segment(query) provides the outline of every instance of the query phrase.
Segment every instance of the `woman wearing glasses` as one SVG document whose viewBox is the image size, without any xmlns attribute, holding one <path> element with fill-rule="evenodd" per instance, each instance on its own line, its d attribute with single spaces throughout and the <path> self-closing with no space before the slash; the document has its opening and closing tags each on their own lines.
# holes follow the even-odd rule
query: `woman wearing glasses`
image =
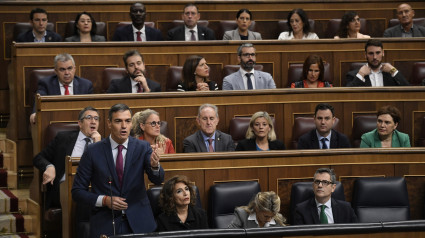
<svg viewBox="0 0 425 238">
<path fill-rule="evenodd" d="M 183 67 L 182 76 L 182 80 L 178 83 L 177 91 L 211 91 L 218 90 L 218 86 L 216 82 L 209 80 L 209 67 L 205 59 L 201 56 L 197 55 L 193 55 L 186 59 Z"/>
<path fill-rule="evenodd" d="M 90 13 L 86 12 L 83 12 L 78 14 L 75 20 L 74 25 L 74 35 L 65 39 L 65 42 L 101 42 L 106 41 L 105 37 L 100 35 L 96 35 L 96 22 L 95 20 Z"/>
<path fill-rule="evenodd" d="M 235 151 L 257 151 L 280 150 L 285 150 L 285 145 L 280 141 L 276 139 L 276 132 L 275 134 L 273 123 L 271 118 L 267 112 L 259 111 L 254 114 L 251 118 L 248 129 L 246 133 L 246 139 L 239 141 Z"/>
<path fill-rule="evenodd" d="M 344 14 L 341 20 L 340 26 L 339 28 L 338 35 L 334 37 L 334 39 L 347 38 L 370 38 L 370 36 L 368 35 L 361 34 L 360 31 L 361 26 L 360 19 L 357 13 L 353 11 L 349 11 Z"/>
<path fill-rule="evenodd" d="M 253 20 L 251 11 L 247 9 L 241 9 L 237 12 L 236 17 L 236 21 L 238 26 L 236 30 L 227 31 L 224 33 L 223 40 L 262 40 L 261 34 L 257 32 L 253 32 L 247 29 L 251 26 Z"/>
<path fill-rule="evenodd" d="M 160 133 L 161 122 L 159 117 L 159 113 L 155 111 L 150 109 L 145 110 L 140 112 L 135 113 L 132 119 L 132 134 L 137 138 L 141 140 L 145 140 L 150 143 L 151 147 L 152 147 L 153 151 L 157 151 L 158 154 L 166 154 L 175 153 L 175 151 L 171 140 Z"/>
<path fill-rule="evenodd" d="M 396 107 L 392 106 L 384 106 L 378 110 L 377 115 L 377 128 L 369 132 L 362 135 L 360 147 L 363 148 L 373 148 L 396 147 L 411 147 L 410 142 L 409 135 L 398 131 L 396 129 L 400 122 L 401 118 L 401 113 Z"/>
<path fill-rule="evenodd" d="M 275 192 L 271 191 L 269 192 L 261 192 L 257 193 L 247 206 L 243 206 L 235 208 L 234 217 L 228 228 L 257 228 L 277 226 L 285 226 L 284 223 L 287 220 L 279 213 L 280 209 L 280 198 Z"/>
</svg>

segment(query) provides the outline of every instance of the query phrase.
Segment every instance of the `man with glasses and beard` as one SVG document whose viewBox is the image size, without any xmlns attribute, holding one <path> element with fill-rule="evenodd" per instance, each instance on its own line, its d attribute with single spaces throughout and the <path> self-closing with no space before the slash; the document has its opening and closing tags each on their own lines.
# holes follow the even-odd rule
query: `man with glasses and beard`
<svg viewBox="0 0 425 238">
<path fill-rule="evenodd" d="M 161 88 L 160 84 L 145 77 L 146 73 L 143 56 L 136 50 L 131 50 L 124 53 L 123 59 L 126 69 L 128 75 L 120 79 L 113 79 L 110 83 L 107 93 L 132 93 L 155 92 L 160 92 Z"/>
<path fill-rule="evenodd" d="M 294 221 L 293 225 L 314 224 L 322 224 L 345 223 L 354 223 L 358 221 L 354 211 L 351 207 L 350 203 L 332 198 L 331 196 L 336 187 L 336 176 L 333 169 L 325 168 L 320 168 L 315 171 L 314 178 L 312 185 L 313 187 L 314 197 L 311 198 L 297 205 L 295 209 Z"/>
<path fill-rule="evenodd" d="M 381 41 L 376 39 L 371 39 L 366 42 L 365 48 L 365 57 L 368 63 L 364 65 L 358 70 L 354 70 L 347 73 L 346 78 L 346 86 L 349 87 L 367 86 L 371 87 L 394 86 L 408 86 L 409 84 L 403 75 L 394 67 L 388 63 L 381 63 L 384 55 L 383 45 Z"/>
<path fill-rule="evenodd" d="M 268 73 L 256 70 L 254 70 L 254 66 L 256 62 L 256 50 L 251 42 L 240 45 L 237 51 L 238 55 L 238 61 L 240 64 L 240 70 L 227 76 L 223 80 L 223 90 L 242 90 L 265 89 L 272 89 L 276 88 L 276 86 L 272 76 Z"/>
</svg>

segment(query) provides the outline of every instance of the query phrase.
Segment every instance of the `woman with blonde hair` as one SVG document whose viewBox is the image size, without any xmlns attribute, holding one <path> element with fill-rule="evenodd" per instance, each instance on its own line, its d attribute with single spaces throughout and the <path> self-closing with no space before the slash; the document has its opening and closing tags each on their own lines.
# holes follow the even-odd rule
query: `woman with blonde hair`
<svg viewBox="0 0 425 238">
<path fill-rule="evenodd" d="M 175 151 L 171 140 L 160 133 L 160 127 L 162 123 L 159 117 L 159 113 L 155 111 L 150 109 L 143 110 L 145 111 L 138 112 L 133 115 L 132 122 L 132 126 L 131 130 L 133 135 L 141 140 L 145 140 L 150 143 L 153 149 L 157 151 L 160 154 L 164 154 L 175 153 Z"/>
<path fill-rule="evenodd" d="M 271 118 L 267 112 L 259 111 L 254 114 L 251 118 L 248 129 L 246 133 L 246 139 L 239 141 L 235 151 L 254 151 L 277 150 L 285 150 L 285 145 L 280 141 L 276 139 L 276 134 L 274 130 L 274 126 Z"/>
<path fill-rule="evenodd" d="M 286 220 L 279 212 L 280 210 L 280 198 L 275 192 L 271 191 L 269 192 L 261 192 L 257 193 L 247 206 L 243 206 L 235 208 L 234 218 L 230 224 L 229 224 L 228 228 L 256 228 L 276 226 L 285 226 L 284 224 Z"/>
</svg>

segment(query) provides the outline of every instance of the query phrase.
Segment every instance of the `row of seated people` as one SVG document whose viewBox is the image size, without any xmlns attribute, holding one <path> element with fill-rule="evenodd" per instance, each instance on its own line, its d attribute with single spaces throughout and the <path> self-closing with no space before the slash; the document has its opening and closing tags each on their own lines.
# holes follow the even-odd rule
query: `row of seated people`
<svg viewBox="0 0 425 238">
<path fill-rule="evenodd" d="M 208 27 L 208 20 L 200 20 L 200 14 L 196 5 L 189 3 L 184 8 L 181 20 L 173 21 L 172 29 L 166 29 L 166 38 L 163 33 L 155 28 L 154 22 L 145 22 L 146 14 L 146 7 L 141 3 L 134 3 L 130 8 L 130 14 L 132 22 L 123 22 L 119 23 L 111 40 L 116 41 L 161 41 L 165 39 L 172 41 L 190 41 L 222 39 L 227 40 L 262 40 L 261 34 L 257 32 L 251 11 L 242 8 L 236 15 L 236 21 L 220 21 L 219 28 L 216 33 Z M 30 23 L 16 23 L 14 31 L 14 40 L 18 42 L 57 42 L 62 41 L 62 37 L 54 32 L 54 25 L 48 23 L 47 12 L 43 9 L 37 8 L 30 12 Z M 107 41 L 106 24 L 103 22 L 96 22 L 90 13 L 82 12 L 77 15 L 75 21 L 68 21 L 63 41 L 74 42 Z M 288 15 L 286 20 L 278 21 L 276 29 L 280 29 L 275 39 L 283 40 L 294 39 L 320 39 L 314 31 L 314 20 L 308 19 L 307 15 L 303 9 L 294 9 Z M 384 32 L 383 37 L 425 37 L 425 18 L 418 18 L 414 19 L 415 13 L 409 4 L 401 4 L 397 9 L 398 19 L 392 19 L 389 23 L 389 28 Z M 325 38 L 371 38 L 367 34 L 367 20 L 360 18 L 356 12 L 350 10 L 340 19 L 331 19 L 328 23 Z"/>
<path fill-rule="evenodd" d="M 289 214 L 281 214 L 281 198 L 274 192 L 261 192 L 260 184 L 256 181 L 231 182 L 215 184 L 209 188 L 208 213 L 203 210 L 198 188 L 185 175 L 178 175 L 171 178 L 161 187 L 154 187 L 147 190 L 153 216 L 157 224 L 156 231 L 168 231 L 202 229 L 245 228 L 262 228 L 292 225 L 355 223 L 399 221 L 406 221 L 410 219 L 410 209 L 406 181 L 402 178 L 397 177 L 387 178 L 359 178 L 354 183 L 352 203 L 346 202 L 343 184 L 337 181 L 334 169 L 318 168 L 313 177 L 313 182 L 298 182 L 293 184 L 291 189 Z M 75 218 L 78 237 L 86 237 L 85 234 L 90 234 L 90 215 L 87 208 L 82 209 L 81 204 L 77 203 L 77 214 Z"/>
<path fill-rule="evenodd" d="M 97 110 L 91 107 L 87 107 L 79 113 L 78 126 L 67 126 L 68 130 L 57 133 L 52 141 L 39 154 L 34 157 L 34 166 L 43 172 L 43 184 L 47 184 L 47 199 L 44 205 L 45 209 L 52 209 L 60 207 L 59 196 L 59 183 L 64 180 L 65 164 L 64 158 L 67 154 L 73 157 L 81 157 L 91 144 L 97 144 L 101 139 L 98 129 L 100 119 Z M 162 154 L 175 153 L 172 142 L 168 138 L 161 134 L 161 122 L 158 112 L 148 109 L 141 112 L 135 113 L 132 119 L 130 111 L 125 123 L 120 119 L 116 121 L 108 117 L 108 125 L 111 130 L 111 138 L 129 138 L 131 129 L 133 136 L 141 141 L 147 141 L 153 151 L 150 159 L 158 162 Z M 184 152 L 209 152 L 232 151 L 236 149 L 231 136 L 216 129 L 218 122 L 218 109 L 214 105 L 204 104 L 199 109 L 197 120 L 200 130 L 184 139 Z M 299 138 L 296 148 L 301 149 L 319 149 L 348 148 L 352 146 L 346 136 L 333 129 L 337 120 L 334 114 L 333 107 L 328 104 L 318 104 L 315 111 L 314 127 L 301 129 L 307 132 Z M 360 147 L 410 147 L 409 136 L 396 130 L 400 120 L 400 112 L 392 106 L 386 106 L 379 110 L 377 118 L 368 118 L 370 124 L 377 128 L 362 135 Z M 245 139 L 238 141 L 236 150 L 246 151 L 284 150 L 285 146 L 281 141 L 277 140 L 272 119 L 266 112 L 258 112 L 250 119 Z M 234 128 L 238 133 L 242 128 Z M 44 138 L 52 138 L 47 134 Z"/>
</svg>

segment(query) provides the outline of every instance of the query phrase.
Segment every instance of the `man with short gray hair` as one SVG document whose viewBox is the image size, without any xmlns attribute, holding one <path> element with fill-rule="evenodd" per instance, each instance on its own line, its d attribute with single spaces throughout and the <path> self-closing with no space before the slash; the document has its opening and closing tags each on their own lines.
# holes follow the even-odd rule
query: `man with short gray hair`
<svg viewBox="0 0 425 238">
<path fill-rule="evenodd" d="M 218 109 L 215 105 L 209 104 L 204 104 L 199 107 L 198 114 L 196 120 L 200 128 L 201 129 L 184 139 L 183 144 L 185 153 L 198 152 L 211 152 L 234 151 L 235 149 L 234 144 L 231 136 L 216 129 L 217 125 L 219 121 Z"/>
<path fill-rule="evenodd" d="M 314 197 L 296 205 L 294 219 L 294 225 L 311 224 L 322 224 L 345 223 L 353 223 L 357 222 L 357 218 L 350 204 L 344 201 L 335 199 L 331 197 L 332 193 L 335 191 L 336 185 L 336 176 L 333 169 L 325 168 L 318 168 L 315 173 L 312 185 L 313 187 Z"/>
<path fill-rule="evenodd" d="M 227 76 L 223 80 L 223 90 L 243 90 L 266 89 L 272 89 L 276 88 L 276 86 L 272 76 L 268 73 L 254 70 L 254 67 L 256 63 L 256 50 L 252 43 L 245 43 L 239 46 L 237 51 L 238 57 L 238 61 L 240 64 L 240 70 Z"/>
<path fill-rule="evenodd" d="M 75 76 L 75 72 L 76 68 L 74 59 L 71 55 L 66 53 L 62 53 L 55 56 L 54 61 L 55 75 L 44 78 L 38 81 L 38 88 L 37 93 L 43 96 L 46 95 L 66 95 L 89 94 L 93 94 L 93 86 L 91 81 L 87 79 L 82 78 Z M 30 117 L 30 122 L 35 125 L 35 105 L 34 103 L 33 112 Z"/>
</svg>

